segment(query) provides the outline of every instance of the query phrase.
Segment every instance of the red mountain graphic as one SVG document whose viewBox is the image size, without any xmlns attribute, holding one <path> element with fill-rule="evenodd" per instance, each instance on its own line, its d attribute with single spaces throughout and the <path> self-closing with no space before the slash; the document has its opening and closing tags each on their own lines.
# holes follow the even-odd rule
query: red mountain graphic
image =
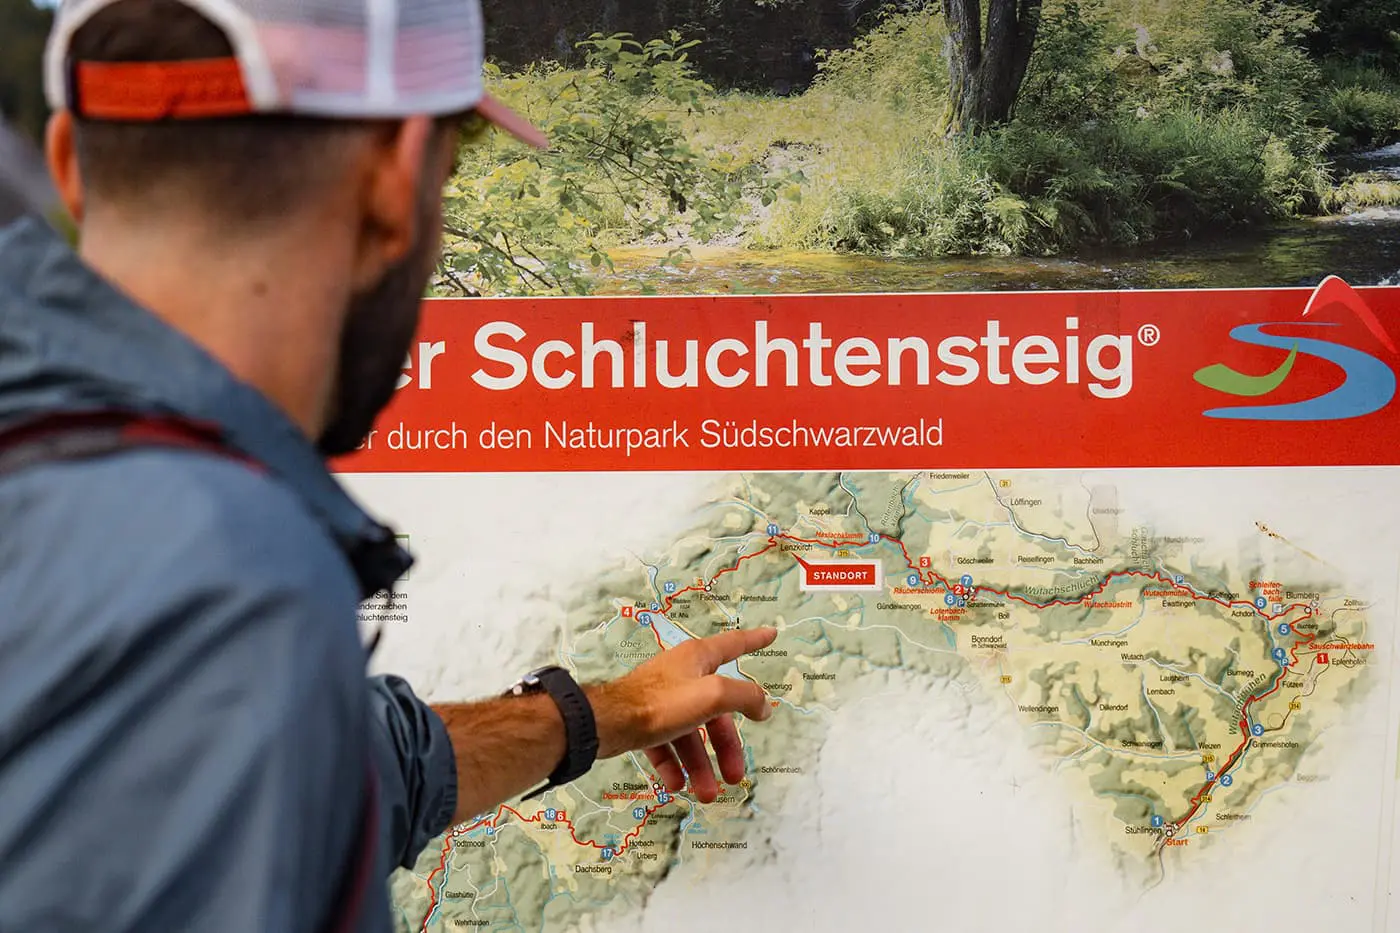
<svg viewBox="0 0 1400 933">
<path fill-rule="evenodd" d="M 1321 314 L 1334 310 L 1345 310 L 1353 312 L 1379 342 L 1393 355 L 1400 355 L 1395 344 L 1375 314 L 1356 290 L 1340 277 L 1331 275 L 1319 285 L 1310 300 L 1303 314 L 1305 318 L 1316 313 Z"/>
</svg>

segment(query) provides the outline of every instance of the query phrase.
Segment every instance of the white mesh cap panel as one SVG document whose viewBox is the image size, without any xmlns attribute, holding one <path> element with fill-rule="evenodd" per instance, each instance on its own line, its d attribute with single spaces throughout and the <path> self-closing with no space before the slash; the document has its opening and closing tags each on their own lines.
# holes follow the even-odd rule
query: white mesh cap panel
<svg viewBox="0 0 1400 933">
<path fill-rule="evenodd" d="M 393 118 L 419 114 L 442 115 L 472 108 L 483 96 L 484 34 L 479 0 L 183 0 L 225 30 L 235 48 L 256 110 L 292 112 L 312 116 L 370 118 Z M 46 64 L 46 87 L 52 107 L 64 106 L 66 48 L 73 32 L 94 13 L 117 0 L 64 0 L 59 9 Z"/>
<path fill-rule="evenodd" d="M 394 68 L 395 85 L 404 93 L 434 95 L 447 92 L 444 83 L 460 90 L 470 88 L 479 98 L 484 57 L 484 28 L 478 0 L 398 0 L 398 45 Z M 443 21 L 458 24 L 458 28 L 447 30 L 440 28 Z"/>
<path fill-rule="evenodd" d="M 324 106 L 334 108 L 337 102 L 345 108 L 358 99 L 362 104 L 367 96 L 369 26 L 363 0 L 238 0 L 254 21 L 257 34 L 265 50 L 278 86 L 283 106 L 292 109 L 324 102 Z"/>
<path fill-rule="evenodd" d="M 396 117 L 417 114 L 443 114 L 470 108 L 481 98 L 484 40 L 479 0 L 237 0 L 253 20 L 287 109 L 300 113 L 329 116 Z M 206 0 L 189 0 L 198 6 Z"/>
</svg>

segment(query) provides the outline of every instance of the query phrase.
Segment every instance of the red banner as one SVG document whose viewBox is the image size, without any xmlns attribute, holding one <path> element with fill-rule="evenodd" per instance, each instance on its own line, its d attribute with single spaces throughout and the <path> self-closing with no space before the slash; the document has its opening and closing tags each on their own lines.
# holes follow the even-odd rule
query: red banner
<svg viewBox="0 0 1400 933">
<path fill-rule="evenodd" d="M 430 301 L 394 401 L 364 449 L 336 466 L 343 472 L 553 472 L 557 471 L 1201 467 L 1400 464 L 1400 402 L 1396 402 L 1400 288 L 1353 289 L 1335 277 L 1316 289 L 1135 292 Z"/>
</svg>

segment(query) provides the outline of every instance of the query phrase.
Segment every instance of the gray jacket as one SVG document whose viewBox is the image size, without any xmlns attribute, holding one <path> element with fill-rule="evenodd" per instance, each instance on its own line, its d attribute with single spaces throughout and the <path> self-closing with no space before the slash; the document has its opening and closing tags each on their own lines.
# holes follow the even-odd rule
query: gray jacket
<svg viewBox="0 0 1400 933">
<path fill-rule="evenodd" d="M 388 587 L 411 563 L 388 532 L 350 500 L 311 445 L 278 409 L 195 346 L 92 274 L 45 224 L 24 220 L 0 233 L 0 427 L 38 414 L 120 408 L 213 421 L 266 471 L 208 453 L 155 448 L 33 468 L 0 477 L 0 931 L 320 933 L 354 894 L 346 888 L 365 834 L 359 831 L 368 791 L 377 786 L 375 868 L 354 930 L 388 930 L 390 923 L 385 877 L 448 826 L 456 804 L 456 765 L 442 722 L 397 678 L 367 679 L 356 615 L 361 596 Z"/>
</svg>

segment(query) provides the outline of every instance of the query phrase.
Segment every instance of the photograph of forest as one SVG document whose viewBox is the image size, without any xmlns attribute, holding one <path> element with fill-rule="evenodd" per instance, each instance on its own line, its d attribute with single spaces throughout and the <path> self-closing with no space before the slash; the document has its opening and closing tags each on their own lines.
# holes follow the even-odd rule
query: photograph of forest
<svg viewBox="0 0 1400 933">
<path fill-rule="evenodd" d="M 544 127 L 554 144 L 548 153 L 529 152 L 500 134 L 462 151 L 459 174 L 447 193 L 444 259 L 433 292 L 441 295 L 935 290 L 1307 284 L 1335 271 L 1365 285 L 1390 279 L 1400 263 L 1400 0 L 645 0 L 486 0 L 491 90 Z M 45 116 L 38 69 L 49 12 L 27 0 L 0 0 L 0 113 L 21 132 L 37 138 Z"/>
</svg>

